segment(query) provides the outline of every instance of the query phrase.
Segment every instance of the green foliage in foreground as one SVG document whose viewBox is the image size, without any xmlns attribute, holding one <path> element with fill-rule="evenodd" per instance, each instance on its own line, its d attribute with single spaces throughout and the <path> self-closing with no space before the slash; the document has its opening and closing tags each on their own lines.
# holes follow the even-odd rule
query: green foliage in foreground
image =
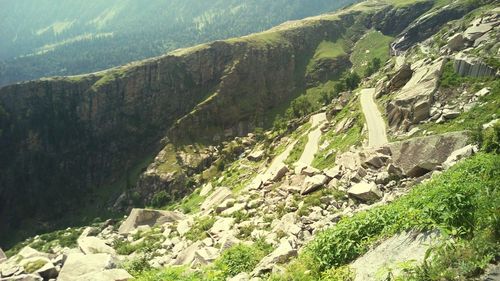
<svg viewBox="0 0 500 281">
<path fill-rule="evenodd" d="M 226 250 L 212 265 L 195 272 L 189 270 L 184 267 L 170 267 L 159 270 L 150 268 L 145 259 L 140 258 L 128 263 L 126 267 L 136 278 L 137 281 L 224 281 L 228 278 L 232 277 L 242 272 L 251 272 L 259 262 L 263 258 L 272 251 L 272 246 L 261 240 L 257 240 L 253 245 L 238 244 Z"/>
<path fill-rule="evenodd" d="M 498 186 L 500 179 L 500 155 L 480 153 L 475 156 L 456 165 L 446 172 L 425 183 L 414 188 L 410 193 L 391 204 L 356 214 L 352 217 L 342 219 L 336 226 L 321 233 L 311 242 L 297 260 L 288 266 L 284 276 L 271 278 L 274 280 L 321 280 L 322 273 L 345 265 L 366 252 L 375 241 L 405 230 L 416 229 L 421 230 L 439 229 L 448 241 L 455 241 L 454 246 L 438 250 L 431 261 L 409 272 L 406 280 L 446 280 L 441 277 L 453 275 L 463 279 L 469 276 L 477 275 L 500 249 L 499 233 L 500 227 L 500 197 Z"/>
</svg>

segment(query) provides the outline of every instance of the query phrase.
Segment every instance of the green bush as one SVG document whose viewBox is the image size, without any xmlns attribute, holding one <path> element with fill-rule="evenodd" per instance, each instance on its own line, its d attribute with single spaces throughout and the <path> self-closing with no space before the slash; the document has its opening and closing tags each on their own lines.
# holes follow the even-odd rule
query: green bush
<svg viewBox="0 0 500 281">
<path fill-rule="evenodd" d="M 151 201 L 151 203 L 152 207 L 156 208 L 160 208 L 168 204 L 170 200 L 169 196 L 166 191 L 160 191 L 154 195 Z"/>
<path fill-rule="evenodd" d="M 497 122 L 495 125 L 487 129 L 483 132 L 482 141 L 482 148 L 484 151 L 493 153 L 500 154 L 500 122 Z"/>
<path fill-rule="evenodd" d="M 262 248 L 262 244 L 255 244 L 251 246 L 243 244 L 238 244 L 225 251 L 214 263 L 213 267 L 206 271 L 209 277 L 208 280 L 225 280 L 230 277 L 232 277 L 242 272 L 251 272 L 263 257 L 267 254 L 266 250 Z"/>
<path fill-rule="evenodd" d="M 340 267 L 350 262 L 367 251 L 368 247 L 379 239 L 405 230 L 416 229 L 440 229 L 442 233 L 448 233 L 457 239 L 472 240 L 482 231 L 489 229 L 499 229 L 499 218 L 500 195 L 498 191 L 498 182 L 500 182 L 500 156 L 491 154 L 479 153 L 471 159 L 466 160 L 456 165 L 449 170 L 426 183 L 415 187 L 408 195 L 397 200 L 389 205 L 375 208 L 365 212 L 358 213 L 352 217 L 342 219 L 336 226 L 321 233 L 306 247 L 305 255 L 312 258 L 318 266 L 318 271 L 322 272 L 334 267 Z M 492 233 L 494 243 L 498 244 L 498 230 Z M 487 251 L 477 251 L 485 256 L 491 247 L 485 247 Z"/>
<path fill-rule="evenodd" d="M 168 267 L 161 270 L 152 270 L 144 272 L 138 277 L 133 280 L 140 281 L 160 281 L 158 280 L 165 281 L 196 281 L 203 280 L 201 274 L 194 272 L 190 272 L 188 268 L 182 267 Z"/>
</svg>

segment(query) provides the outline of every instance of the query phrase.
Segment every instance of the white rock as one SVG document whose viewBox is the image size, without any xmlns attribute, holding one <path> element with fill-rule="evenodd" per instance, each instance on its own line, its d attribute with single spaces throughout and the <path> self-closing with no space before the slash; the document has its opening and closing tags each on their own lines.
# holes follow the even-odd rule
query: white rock
<svg viewBox="0 0 500 281">
<path fill-rule="evenodd" d="M 306 195 L 319 189 L 325 185 L 328 181 L 328 177 L 324 175 L 319 174 L 311 177 L 307 177 L 304 182 L 301 192 L 302 195 Z"/>
<path fill-rule="evenodd" d="M 223 233 L 230 231 L 234 224 L 235 220 L 234 218 L 228 217 L 226 218 L 221 218 L 216 221 L 210 230 L 210 233 L 220 236 Z"/>
<path fill-rule="evenodd" d="M 232 193 L 230 189 L 226 187 L 217 187 L 210 196 L 206 198 L 206 199 L 201 206 L 201 211 L 209 210 L 220 204 L 227 199 L 232 197 Z"/>
<path fill-rule="evenodd" d="M 85 254 L 90 254 L 105 253 L 110 254 L 115 256 L 116 252 L 113 248 L 109 246 L 102 240 L 96 237 L 93 237 L 89 236 L 87 237 L 82 237 L 78 238 L 77 243 L 80 250 Z"/>
<path fill-rule="evenodd" d="M 361 182 L 357 184 L 356 184 L 350 188 L 349 187 L 348 194 L 353 197 L 354 197 L 363 201 L 372 201 L 380 199 L 383 195 L 381 191 L 380 191 L 375 183 L 371 182 L 369 183 L 365 182 Z"/>
<path fill-rule="evenodd" d="M 72 281 L 77 280 L 87 274 L 91 273 L 100 272 L 105 270 L 115 268 L 115 261 L 111 255 L 101 253 L 103 254 L 91 254 L 87 255 L 81 254 L 70 254 L 67 259 L 59 274 L 58 281 Z"/>
<path fill-rule="evenodd" d="M 208 195 L 213 189 L 212 183 L 210 182 L 206 184 L 202 187 L 202 188 L 200 192 L 200 196 L 203 196 L 204 197 Z"/>
<path fill-rule="evenodd" d="M 149 226 L 162 225 L 168 222 L 175 222 L 184 218 L 184 215 L 177 212 L 165 211 L 158 210 L 140 209 L 134 208 L 131 212 L 127 219 L 123 222 L 118 231 L 119 234 L 128 234 L 135 230 L 140 226 L 144 226 L 145 225 Z"/>
</svg>

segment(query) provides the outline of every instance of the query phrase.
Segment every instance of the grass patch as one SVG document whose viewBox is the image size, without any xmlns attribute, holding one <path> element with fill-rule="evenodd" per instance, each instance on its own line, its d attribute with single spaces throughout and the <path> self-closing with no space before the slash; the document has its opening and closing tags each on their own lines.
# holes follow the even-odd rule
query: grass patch
<svg viewBox="0 0 500 281">
<path fill-rule="evenodd" d="M 369 63 L 375 58 L 381 59 L 380 60 L 383 65 L 390 57 L 390 51 L 389 53 L 390 44 L 394 38 L 383 34 L 379 31 L 371 30 L 362 37 L 355 45 L 353 51 L 351 55 L 351 61 L 353 65 L 352 69 L 358 73 L 364 73 Z"/>
<path fill-rule="evenodd" d="M 186 234 L 185 237 L 190 240 L 193 241 L 197 241 L 202 240 L 208 237 L 207 232 L 213 226 L 215 222 L 215 218 L 213 217 L 201 217 L 196 219 L 193 225 L 190 229 Z"/>
<path fill-rule="evenodd" d="M 291 165 L 298 161 L 304 151 L 306 145 L 308 141 L 308 136 L 309 135 L 305 134 L 304 135 L 300 137 L 288 156 L 286 160 L 284 161 L 286 165 Z"/>
<path fill-rule="evenodd" d="M 200 189 L 196 189 L 196 190 L 192 192 L 192 193 L 185 197 L 179 202 L 170 205 L 165 208 L 165 209 L 170 210 L 175 210 L 177 209 L 182 211 L 183 213 L 188 214 L 198 212 L 202 203 L 205 199 L 205 197 L 201 196 L 200 193 Z"/>
<path fill-rule="evenodd" d="M 342 110 L 334 119 L 336 123 L 347 118 L 355 118 L 353 126 L 344 133 L 337 134 L 333 128 L 321 137 L 320 144 L 326 141 L 330 142 L 327 147 L 317 152 L 312 163 L 312 166 L 319 169 L 324 169 L 332 167 L 335 165 L 335 159 L 338 154 L 347 151 L 352 145 L 356 146 L 362 143 L 362 131 L 364 124 L 364 120 L 361 116 L 361 112 L 357 100 L 354 100 L 348 105 L 342 109 Z M 354 108 L 354 112 L 350 110 Z"/>
<path fill-rule="evenodd" d="M 56 231 L 39 235 L 37 239 L 31 238 L 21 243 L 19 243 L 7 251 L 6 252 L 7 256 L 13 256 L 17 254 L 23 247 L 29 246 L 34 249 L 43 252 L 49 252 L 53 248 L 57 246 L 64 247 L 73 248 L 77 246 L 77 240 L 82 232 L 82 228 L 69 228 L 65 230 Z"/>
<path fill-rule="evenodd" d="M 299 256 L 298 261 L 289 266 L 283 278 L 275 280 L 321 280 L 322 273 L 333 268 L 338 268 L 347 264 L 366 252 L 374 242 L 405 230 L 416 229 L 422 230 L 440 229 L 443 234 L 451 239 L 465 243 L 479 239 L 481 243 L 489 245 L 478 250 L 477 254 L 456 258 L 469 261 L 471 265 L 470 270 L 463 271 L 457 270 L 461 263 L 446 262 L 434 271 L 440 274 L 451 270 L 458 274 L 459 280 L 463 280 L 465 276 L 477 275 L 497 252 L 500 248 L 499 239 L 500 219 L 500 197 L 498 186 L 500 179 L 500 155 L 481 153 L 456 165 L 449 170 L 427 182 L 416 187 L 407 195 L 395 201 L 389 205 L 378 207 L 368 211 L 357 213 L 352 217 L 344 218 L 335 226 L 321 233 L 307 246 L 305 251 Z M 309 270 L 310 279 L 296 279 L 287 277 L 299 276 L 305 267 Z M 477 262 L 475 258 L 480 253 L 487 261 Z M 430 276 L 431 279 L 413 279 L 416 280 L 444 280 Z M 438 252 L 438 256 L 447 257 Z"/>
</svg>

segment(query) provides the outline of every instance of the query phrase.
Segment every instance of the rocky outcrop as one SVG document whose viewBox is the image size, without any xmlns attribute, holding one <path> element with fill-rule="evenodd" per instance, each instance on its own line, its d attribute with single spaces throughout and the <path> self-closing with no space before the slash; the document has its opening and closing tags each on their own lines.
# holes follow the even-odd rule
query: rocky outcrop
<svg viewBox="0 0 500 281">
<path fill-rule="evenodd" d="M 396 54 L 403 52 L 415 45 L 415 44 L 424 40 L 435 34 L 445 23 L 460 18 L 470 11 L 474 8 L 472 5 L 463 5 L 457 2 L 443 7 L 425 14 L 412 23 L 402 32 L 398 36 L 395 41 L 391 46 L 392 52 Z"/>
<path fill-rule="evenodd" d="M 482 61 L 481 59 L 472 57 L 467 55 L 463 53 L 460 53 L 455 56 L 453 63 L 454 69 L 460 76 L 481 77 L 488 77 L 495 76 L 496 70 Z"/>
<path fill-rule="evenodd" d="M 183 215 L 176 212 L 155 210 L 141 209 L 133 209 L 127 218 L 121 225 L 118 232 L 122 234 L 127 234 L 134 230 L 139 226 L 147 225 L 148 226 L 160 225 L 169 222 L 174 222 L 182 219 Z"/>
<path fill-rule="evenodd" d="M 389 126 L 395 129 L 407 130 L 412 124 L 416 124 L 429 118 L 431 106 L 434 99 L 434 94 L 438 86 L 440 76 L 447 60 L 443 58 L 434 61 L 421 60 L 411 65 L 414 72 L 411 78 L 400 91 L 397 92 L 393 100 L 387 104 L 386 109 Z"/>
<path fill-rule="evenodd" d="M 468 136 L 466 132 L 455 132 L 439 135 L 415 138 L 406 141 L 391 143 L 389 146 L 392 153 L 392 160 L 394 165 L 402 170 L 403 174 L 410 177 L 420 177 L 434 170 L 439 169 L 452 153 L 466 146 L 468 142 Z"/>
<path fill-rule="evenodd" d="M 350 266 L 356 273 L 355 281 L 371 281 L 380 280 L 379 278 L 386 278 L 380 274 L 385 271 L 390 272 L 396 276 L 401 272 L 400 265 L 407 261 L 418 262 L 423 261 L 427 251 L 433 244 L 438 242 L 439 235 L 434 232 L 419 233 L 405 232 L 396 235 L 382 242 L 373 249 L 356 260 Z"/>
</svg>

